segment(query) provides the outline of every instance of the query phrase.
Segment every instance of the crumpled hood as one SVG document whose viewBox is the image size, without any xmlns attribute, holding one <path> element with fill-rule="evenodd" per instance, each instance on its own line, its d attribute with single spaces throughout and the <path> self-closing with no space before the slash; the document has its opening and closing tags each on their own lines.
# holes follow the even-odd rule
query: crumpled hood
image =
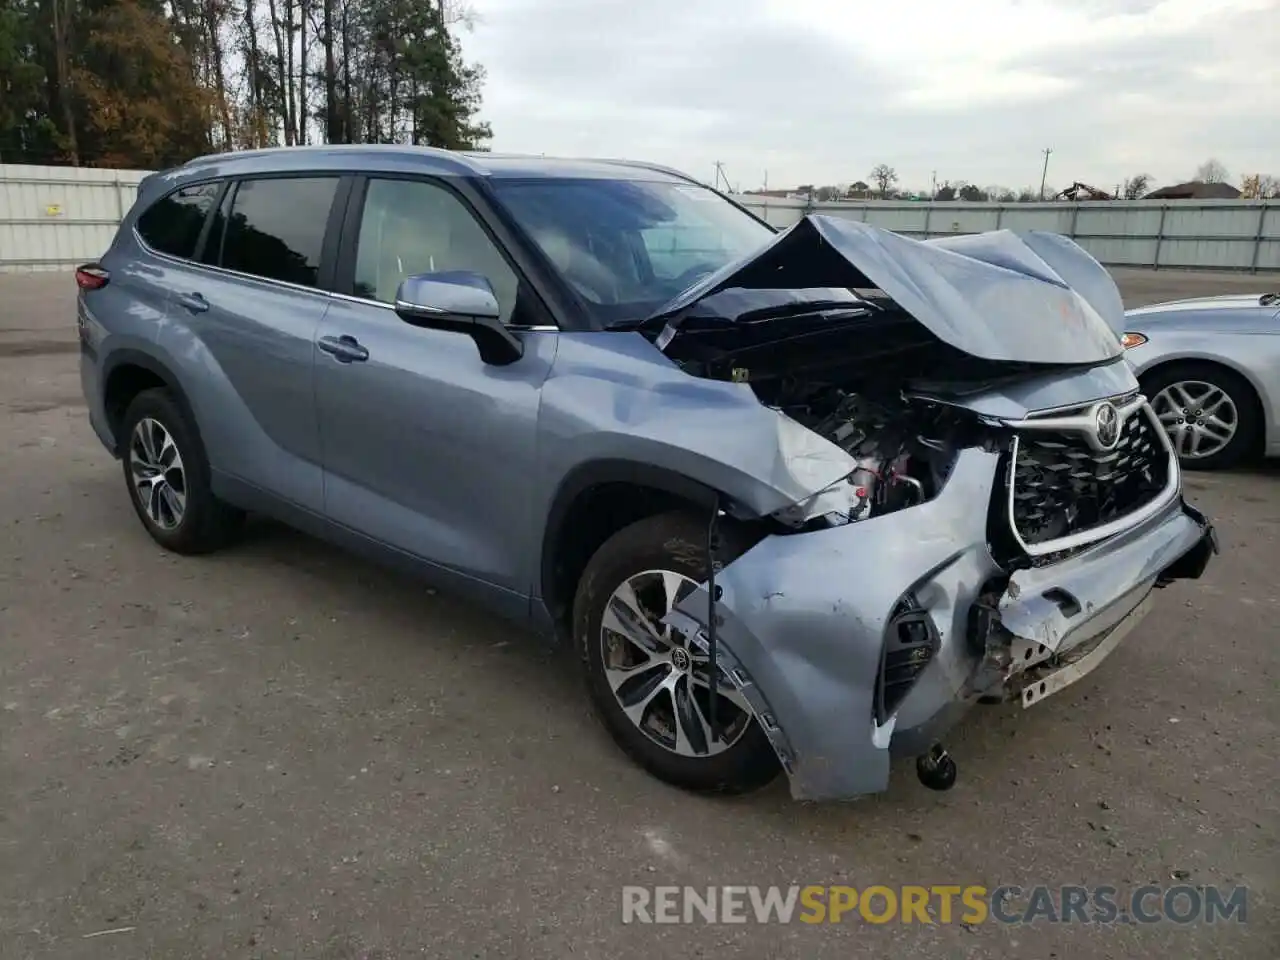
<svg viewBox="0 0 1280 960">
<path fill-rule="evenodd" d="M 796 291 L 815 288 L 878 289 L 942 341 L 972 356 L 988 360 L 1061 365 L 1102 363 L 1120 356 L 1125 311 L 1117 287 L 1105 268 L 1073 241 L 1054 233 L 999 231 L 920 242 L 858 221 L 812 214 L 780 234 L 763 249 L 704 278 L 654 314 L 653 319 L 669 319 L 710 296 L 731 289 Z"/>
</svg>

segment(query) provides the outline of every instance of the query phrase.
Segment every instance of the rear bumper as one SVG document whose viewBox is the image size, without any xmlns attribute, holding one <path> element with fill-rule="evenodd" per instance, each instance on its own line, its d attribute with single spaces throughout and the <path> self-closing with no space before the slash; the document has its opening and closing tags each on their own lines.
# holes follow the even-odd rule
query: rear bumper
<svg viewBox="0 0 1280 960">
<path fill-rule="evenodd" d="M 101 345 L 105 332 L 88 311 L 82 291 L 77 298 L 76 321 L 80 350 L 80 376 L 82 392 L 87 406 L 91 426 L 100 441 L 113 456 L 119 456 L 115 439 L 111 431 L 105 409 L 105 396 L 101 362 L 102 356 Z"/>
<path fill-rule="evenodd" d="M 117 446 L 108 424 L 104 406 L 104 396 L 97 356 L 82 339 L 80 354 L 80 377 L 82 390 L 88 410 L 90 423 L 99 440 L 113 456 L 118 456 Z"/>
<path fill-rule="evenodd" d="M 1008 575 L 992 559 L 987 543 L 985 512 L 972 510 L 972 504 L 990 502 L 996 467 L 994 456 L 977 449 L 962 452 L 946 488 L 933 501 L 898 513 L 820 532 L 767 538 L 719 573 L 718 634 L 724 662 L 776 747 L 798 799 L 839 799 L 885 790 L 892 756 L 924 753 L 982 697 L 1020 698 L 1031 681 L 1086 657 L 1089 670 L 1110 652 L 1104 641 L 1123 625 L 1132 630 L 1135 611 L 1156 597 L 1151 591 L 1175 579 L 1200 577 L 1217 547 L 1211 523 L 1179 496 L 1146 522 L 1061 562 Z M 906 599 L 925 616 L 932 636 L 932 655 L 905 695 L 887 712 L 876 695 L 886 647 L 896 626 L 892 614 Z M 708 596 L 700 589 L 673 614 L 686 630 L 705 632 Z"/>
</svg>

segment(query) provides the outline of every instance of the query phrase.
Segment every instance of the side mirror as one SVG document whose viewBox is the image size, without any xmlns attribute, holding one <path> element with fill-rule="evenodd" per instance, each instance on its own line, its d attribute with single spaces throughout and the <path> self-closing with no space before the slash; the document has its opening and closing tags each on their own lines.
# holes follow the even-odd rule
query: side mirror
<svg viewBox="0 0 1280 960">
<path fill-rule="evenodd" d="M 419 327 L 453 331 L 467 334 L 474 340 L 484 362 L 497 365 L 510 364 L 523 355 L 523 343 L 501 322 L 499 305 L 487 278 L 479 273 L 457 271 L 419 274 L 405 278 L 398 287 L 394 304 L 397 315 L 407 323 Z"/>
</svg>

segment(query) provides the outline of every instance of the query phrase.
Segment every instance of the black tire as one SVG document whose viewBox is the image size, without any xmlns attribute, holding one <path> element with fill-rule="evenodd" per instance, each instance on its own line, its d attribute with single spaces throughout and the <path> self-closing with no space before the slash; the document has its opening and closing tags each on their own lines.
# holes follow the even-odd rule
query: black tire
<svg viewBox="0 0 1280 960">
<path fill-rule="evenodd" d="M 1178 456 L 1182 467 L 1187 470 L 1218 470 L 1232 467 L 1253 454 L 1258 448 L 1262 423 L 1257 394 L 1250 383 L 1234 371 L 1214 363 L 1193 361 L 1173 363 L 1159 367 L 1143 377 L 1141 381 L 1143 392 L 1153 402 L 1159 393 L 1173 384 L 1185 381 L 1197 381 L 1211 384 L 1224 392 L 1231 400 L 1237 415 L 1236 433 L 1223 448 L 1208 456 L 1198 457 Z"/>
<path fill-rule="evenodd" d="M 578 585 L 573 612 L 574 640 L 583 661 L 586 684 L 595 712 L 617 744 L 631 758 L 657 778 L 681 788 L 704 793 L 737 794 L 759 789 L 772 781 L 781 769 L 775 753 L 755 717 L 746 717 L 746 727 L 727 750 L 705 757 L 682 756 L 663 746 L 631 721 L 616 698 L 606 676 L 601 626 L 607 603 L 615 590 L 629 578 L 648 570 L 671 570 L 701 583 L 706 576 L 705 555 L 707 521 L 682 512 L 649 517 L 621 530 L 603 544 L 589 562 Z M 723 531 L 724 560 L 746 548 L 730 528 Z"/>
<path fill-rule="evenodd" d="M 190 555 L 208 553 L 226 544 L 240 527 L 244 517 L 243 512 L 217 499 L 211 491 L 209 464 L 197 429 L 168 390 L 157 388 L 140 392 L 128 405 L 121 425 L 120 444 L 123 472 L 132 505 L 148 534 L 161 546 L 176 553 Z M 178 523 L 167 527 L 156 522 L 149 514 L 133 477 L 135 459 L 135 429 L 142 420 L 154 420 L 168 433 L 181 459 L 185 504 Z"/>
</svg>

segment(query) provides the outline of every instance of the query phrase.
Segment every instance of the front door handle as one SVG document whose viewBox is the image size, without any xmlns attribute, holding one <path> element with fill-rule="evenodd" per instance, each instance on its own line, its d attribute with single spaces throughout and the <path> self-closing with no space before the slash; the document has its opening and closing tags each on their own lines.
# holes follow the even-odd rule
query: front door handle
<svg viewBox="0 0 1280 960">
<path fill-rule="evenodd" d="M 343 335 L 336 337 L 328 336 L 320 338 L 317 344 L 320 350 L 329 354 L 339 361 L 345 363 L 366 361 L 369 356 L 368 350 L 364 347 L 353 337 L 349 335 Z"/>
<path fill-rule="evenodd" d="M 202 313 L 208 311 L 210 306 L 208 302 L 200 292 L 190 292 L 192 293 L 179 294 L 176 299 L 179 304 L 191 313 Z"/>
</svg>

